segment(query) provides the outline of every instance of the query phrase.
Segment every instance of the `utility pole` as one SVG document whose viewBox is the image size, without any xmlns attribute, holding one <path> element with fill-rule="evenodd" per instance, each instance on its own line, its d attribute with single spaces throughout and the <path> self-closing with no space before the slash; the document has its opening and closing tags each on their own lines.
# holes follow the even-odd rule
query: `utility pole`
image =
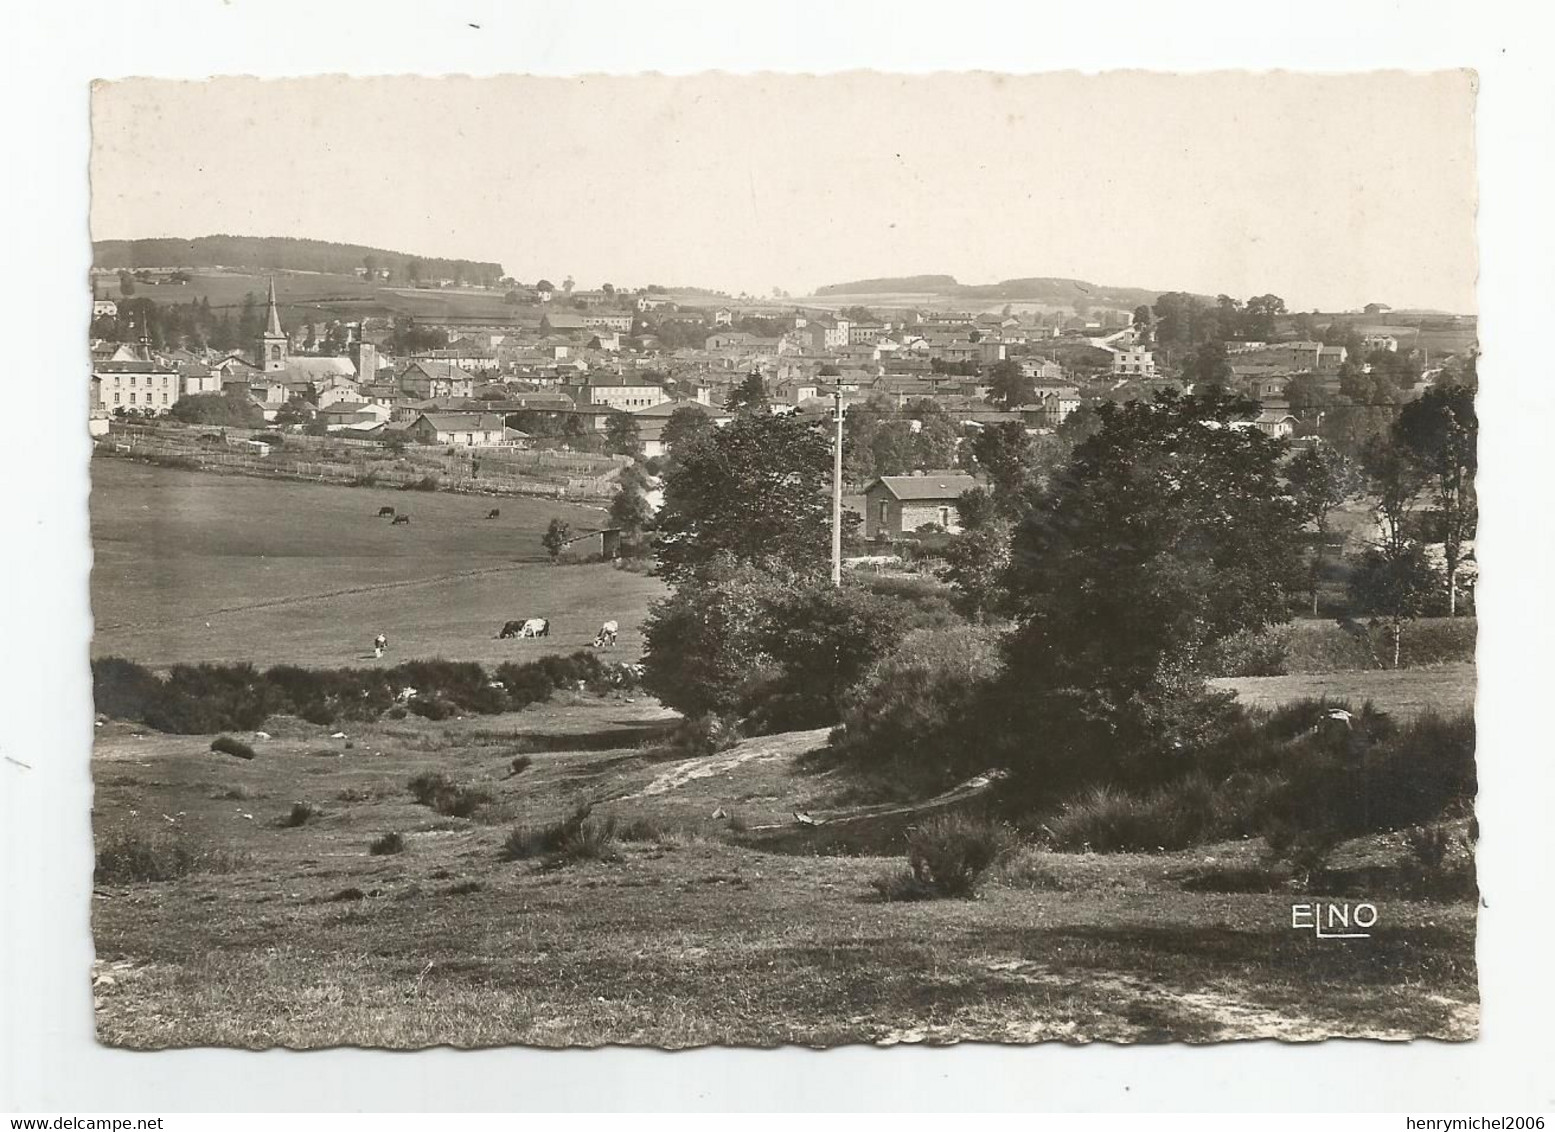
<svg viewBox="0 0 1555 1132">
<path fill-rule="evenodd" d="M 834 390 L 834 418 L 835 422 L 833 499 L 832 518 L 832 562 L 831 579 L 834 587 L 841 587 L 842 504 L 843 411 L 840 386 Z"/>
</svg>

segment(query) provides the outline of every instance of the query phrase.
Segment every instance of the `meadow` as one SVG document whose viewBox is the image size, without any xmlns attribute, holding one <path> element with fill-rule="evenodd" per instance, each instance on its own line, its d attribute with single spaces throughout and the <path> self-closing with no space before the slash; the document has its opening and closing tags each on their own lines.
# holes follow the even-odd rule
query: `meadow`
<svg viewBox="0 0 1555 1132">
<path fill-rule="evenodd" d="M 99 718 L 93 755 L 98 872 L 92 904 L 98 1037 L 133 1049 L 190 1046 L 766 1045 L 930 1042 L 1317 1040 L 1332 1036 L 1469 1039 L 1478 1029 L 1474 902 L 1423 896 L 1398 882 L 1411 851 L 1401 833 L 1359 838 L 1334 853 L 1335 875 L 1366 877 L 1365 887 L 1325 890 L 1272 882 L 1260 837 L 1152 853 L 1047 852 L 1030 833 L 973 899 L 884 902 L 872 883 L 905 864 L 895 836 L 823 856 L 794 817 L 899 820 L 887 804 L 864 804 L 847 769 L 821 756 L 826 729 L 757 737 L 709 755 L 690 754 L 670 741 L 679 718 L 639 692 L 568 693 L 509 714 L 320 725 L 281 715 L 213 750 L 211 735 L 163 735 L 137 723 Z M 484 519 L 493 499 L 221 476 L 115 461 L 94 462 L 94 656 L 121 655 L 155 667 L 197 661 L 367 667 L 375 631 L 391 638 L 385 663 L 436 656 L 492 664 L 581 648 L 606 617 L 620 621 L 619 661 L 641 656 L 641 617 L 663 584 L 607 564 L 552 566 L 538 540 L 552 515 L 588 528 L 600 512 L 531 498 L 501 498 L 501 520 Z M 1397 672 L 1344 672 L 1222 681 L 1256 705 L 1320 693 L 1367 699 L 1405 718 L 1472 698 L 1472 666 L 1446 664 Z M 1372 939 L 1330 942 L 1291 928 L 1292 901 L 1323 897 L 1372 900 L 1381 916 Z M 575 859 L 514 851 L 583 806 L 615 832 Z M 547 615 L 554 635 L 541 641 L 495 641 L 502 620 Z M 414 514 L 408 528 L 375 517 L 383 503 Z"/>
<path fill-rule="evenodd" d="M 290 1046 L 843 1044 L 921 1042 L 1316 1040 L 1330 1036 L 1467 1039 L 1477 1031 L 1473 903 L 1371 896 L 1382 918 L 1371 940 L 1325 941 L 1291 927 L 1292 890 L 1242 892 L 1213 878 L 1257 866 L 1256 839 L 1156 854 L 1020 853 L 973 899 L 884 904 L 869 882 L 903 858 L 771 852 L 748 840 L 800 807 L 821 814 L 846 782 L 804 755 L 825 741 L 824 731 L 755 739 L 723 753 L 690 758 L 661 745 L 671 717 L 650 700 L 621 694 L 603 700 L 570 695 L 505 716 L 431 723 L 413 718 L 334 729 L 276 719 L 250 762 L 209 751 L 209 737 L 160 735 L 116 721 L 101 725 L 94 760 L 99 850 L 127 844 L 164 854 L 189 846 L 181 874 L 161 881 L 99 876 L 92 899 L 99 1040 L 140 1049 L 195 1045 Z M 509 831 L 560 818 L 582 801 L 616 821 L 620 837 L 589 861 L 508 860 Z M 487 800 L 464 818 L 417 804 L 407 783 L 433 771 Z M 1404 852 L 1395 838 L 1381 837 L 1344 847 L 1349 861 L 1393 863 Z"/>
<path fill-rule="evenodd" d="M 605 564 L 553 566 L 539 540 L 551 518 L 560 516 L 581 532 L 605 524 L 599 509 L 525 497 L 490 497 L 346 487 L 190 472 L 116 460 L 94 460 L 91 508 L 94 561 L 91 589 L 95 626 L 93 656 L 119 655 L 157 668 L 184 662 L 250 660 L 258 664 L 321 666 L 372 663 L 371 640 L 380 631 L 391 640 L 386 661 L 437 656 L 490 663 L 582 648 L 607 618 L 620 622 L 620 658 L 635 659 L 641 648 L 640 625 L 647 606 L 663 589 L 657 580 Z M 506 619 L 544 616 L 552 621 L 551 637 L 535 641 L 498 641 L 495 634 Z M 412 515 L 412 523 L 393 527 L 375 514 L 385 504 Z M 494 504 L 502 511 L 497 521 L 484 518 Z"/>
</svg>

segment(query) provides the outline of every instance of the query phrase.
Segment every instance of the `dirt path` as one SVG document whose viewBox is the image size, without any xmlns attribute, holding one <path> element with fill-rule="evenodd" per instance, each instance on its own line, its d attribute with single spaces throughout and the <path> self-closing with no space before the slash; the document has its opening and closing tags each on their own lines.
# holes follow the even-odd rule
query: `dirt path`
<svg viewBox="0 0 1555 1132">
<path fill-rule="evenodd" d="M 826 743 L 831 729 L 822 728 L 809 731 L 789 732 L 750 741 L 730 751 L 691 759 L 678 763 L 669 770 L 657 776 L 641 790 L 622 799 L 627 800 L 665 794 L 697 780 L 728 772 L 746 763 L 786 758 L 818 748 Z"/>
</svg>

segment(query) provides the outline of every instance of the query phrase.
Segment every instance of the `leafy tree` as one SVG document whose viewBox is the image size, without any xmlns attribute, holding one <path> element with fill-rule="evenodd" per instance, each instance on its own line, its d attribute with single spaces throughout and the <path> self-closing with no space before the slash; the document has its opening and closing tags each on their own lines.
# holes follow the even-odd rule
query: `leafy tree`
<svg viewBox="0 0 1555 1132">
<path fill-rule="evenodd" d="M 665 471 L 663 507 L 658 517 L 660 573 L 676 582 L 723 555 L 737 562 L 775 562 L 799 574 L 826 568 L 830 536 L 831 445 L 821 432 L 793 416 L 743 415 L 677 451 L 674 466 Z"/>
<path fill-rule="evenodd" d="M 672 411 L 665 424 L 661 437 L 661 442 L 672 458 L 681 447 L 694 443 L 716 427 L 706 412 L 688 405 L 682 405 Z"/>
<path fill-rule="evenodd" d="M 1456 614 L 1457 581 L 1465 544 L 1474 537 L 1477 523 L 1477 498 L 1474 484 L 1477 467 L 1477 419 L 1472 388 L 1459 384 L 1451 384 L 1429 388 L 1422 397 L 1405 405 L 1393 427 L 1393 439 L 1404 455 L 1429 482 L 1443 543 L 1449 616 Z"/>
<path fill-rule="evenodd" d="M 1419 546 L 1411 541 L 1396 545 L 1384 544 L 1368 549 L 1351 572 L 1348 585 L 1351 601 L 1358 611 L 1383 618 L 1387 621 L 1392 639 L 1392 667 L 1399 668 L 1403 626 L 1423 613 L 1430 598 L 1443 583 Z"/>
<path fill-rule="evenodd" d="M 597 452 L 603 443 L 599 434 L 587 424 L 579 414 L 567 414 L 564 418 L 561 431 L 561 436 L 571 450 L 585 452 Z"/>
<path fill-rule="evenodd" d="M 135 296 L 136 290 L 134 277 L 129 271 L 121 270 L 118 276 L 118 285 L 121 296 L 128 298 Z"/>
<path fill-rule="evenodd" d="M 1032 403 L 1035 399 L 1035 381 L 1025 374 L 1019 363 L 1011 358 L 992 365 L 989 372 L 990 387 L 989 400 L 1002 406 L 1007 412 L 1018 406 Z"/>
<path fill-rule="evenodd" d="M 305 324 L 305 336 L 303 345 L 304 349 L 310 351 L 316 348 L 317 342 L 316 327 L 314 322 L 310 317 Z"/>
<path fill-rule="evenodd" d="M 1244 315 L 1241 329 L 1243 337 L 1250 340 L 1269 341 L 1275 338 L 1277 319 L 1286 313 L 1286 306 L 1283 299 L 1273 294 L 1266 294 L 1248 299 L 1244 309 Z"/>
<path fill-rule="evenodd" d="M 1369 493 L 1374 497 L 1381 528 L 1380 544 L 1391 559 L 1400 559 L 1413 534 L 1411 519 L 1416 500 L 1423 486 L 1423 478 L 1403 447 L 1389 436 L 1379 435 L 1371 438 L 1363 447 L 1360 456 L 1360 465 L 1367 482 Z"/>
<path fill-rule="evenodd" d="M 640 455 L 642 451 L 639 422 L 633 414 L 622 411 L 615 411 L 606 419 L 605 438 L 605 448 L 608 453 L 635 457 Z"/>
<path fill-rule="evenodd" d="M 546 531 L 541 540 L 553 563 L 559 559 L 561 553 L 571 536 L 570 524 L 558 517 L 553 517 L 550 521 Z"/>
<path fill-rule="evenodd" d="M 1017 772 L 1029 790 L 1048 791 L 1114 773 L 1114 781 L 1144 783 L 1175 772 L 1173 743 L 1192 741 L 1216 716 L 1216 699 L 1205 690 L 1200 664 L 1209 649 L 1234 632 L 1259 628 L 1285 618 L 1289 593 L 1299 582 L 1301 512 L 1282 482 L 1279 465 L 1285 445 L 1255 430 L 1229 427 L 1252 403 L 1217 393 L 1184 397 L 1165 392 L 1156 401 L 1100 406 L 1101 429 L 1078 446 L 1053 481 L 1037 492 L 1012 544 L 1011 593 L 1025 620 L 1009 642 L 1005 700 L 1018 753 Z"/>
<path fill-rule="evenodd" d="M 1010 566 L 1012 529 L 1008 522 L 995 516 L 982 519 L 949 544 L 943 552 L 946 564 L 938 576 L 951 584 L 956 593 L 955 606 L 960 613 L 977 622 L 1008 610 L 1010 602 L 1006 581 Z M 961 500 L 983 489 L 978 488 L 963 493 Z"/>
<path fill-rule="evenodd" d="M 763 379 L 758 372 L 752 372 L 729 394 L 725 407 L 729 412 L 738 415 L 766 414 L 770 412 L 770 402 Z"/>
<path fill-rule="evenodd" d="M 957 499 L 956 506 L 959 520 L 963 530 L 975 530 L 999 520 L 999 511 L 992 492 L 986 486 L 978 485 L 963 491 Z"/>
<path fill-rule="evenodd" d="M 613 524 L 621 529 L 628 538 L 634 540 L 652 523 L 653 510 L 646 493 L 650 482 L 639 464 L 634 463 L 623 470 L 620 479 L 620 488 L 612 501 L 609 514 Z"/>
<path fill-rule="evenodd" d="M 1001 514 L 1013 518 L 1023 510 L 1025 493 L 1034 485 L 1038 471 L 1038 448 L 1019 421 L 1011 421 L 982 428 L 969 442 L 972 470 L 988 479 L 994 501 Z"/>
<path fill-rule="evenodd" d="M 783 672 L 767 695 L 765 726 L 789 728 L 825 725 L 839 720 L 844 695 L 905 632 L 906 616 L 902 603 L 850 585 L 835 587 L 826 582 L 813 582 L 777 593 L 766 604 L 761 646 Z"/>
<path fill-rule="evenodd" d="M 683 577 L 669 596 L 653 604 L 644 623 L 644 685 L 660 702 L 692 719 L 710 715 L 731 718 L 741 714 L 754 689 L 777 675 L 777 665 L 763 648 L 766 626 L 765 610 L 771 599 L 793 583 L 791 578 L 719 553 L 702 563 L 700 573 Z"/>
<path fill-rule="evenodd" d="M 245 293 L 241 305 L 238 323 L 238 335 L 246 346 L 258 338 L 263 328 L 263 317 L 260 312 L 258 295 L 251 291 Z"/>
<path fill-rule="evenodd" d="M 1287 466 L 1286 472 L 1294 496 L 1305 520 L 1313 524 L 1317 535 L 1310 559 L 1310 595 L 1314 617 L 1318 612 L 1318 584 L 1321 574 L 1323 550 L 1329 536 L 1329 521 L 1333 511 L 1360 489 L 1361 483 L 1354 465 L 1339 451 L 1327 445 L 1314 445 L 1303 450 Z"/>
<path fill-rule="evenodd" d="M 265 420 L 262 409 L 248 397 L 240 394 L 222 394 L 211 393 L 190 395 L 179 399 L 169 410 L 169 416 L 184 423 L 238 427 L 263 427 Z"/>
<path fill-rule="evenodd" d="M 1232 372 L 1224 342 L 1217 339 L 1207 339 L 1198 346 L 1187 366 L 1186 375 L 1195 386 L 1224 387 L 1230 380 Z"/>
<path fill-rule="evenodd" d="M 313 405 L 298 394 L 292 397 L 278 409 L 275 419 L 275 423 L 285 425 L 306 423 L 314 418 L 316 410 Z"/>
<path fill-rule="evenodd" d="M 942 406 L 926 397 L 909 402 L 905 410 L 907 418 L 919 420 L 919 429 L 914 438 L 913 466 L 922 470 L 948 469 L 954 466 L 960 435 L 960 429 Z"/>
</svg>

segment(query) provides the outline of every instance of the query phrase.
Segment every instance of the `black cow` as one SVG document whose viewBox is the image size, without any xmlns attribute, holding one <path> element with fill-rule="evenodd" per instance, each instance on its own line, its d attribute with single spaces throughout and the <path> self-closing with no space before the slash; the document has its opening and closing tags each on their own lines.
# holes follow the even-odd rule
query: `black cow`
<svg viewBox="0 0 1555 1132">
<path fill-rule="evenodd" d="M 409 514 L 396 514 L 391 521 L 391 525 L 409 524 L 411 519 Z"/>
<path fill-rule="evenodd" d="M 485 519 L 491 520 L 500 519 L 500 510 L 495 508 L 490 510 Z"/>
<path fill-rule="evenodd" d="M 508 639 L 516 637 L 521 633 L 525 623 L 525 619 L 507 620 L 502 627 L 497 639 Z"/>
<path fill-rule="evenodd" d="M 395 516 L 396 512 L 394 506 L 381 506 L 376 516 L 381 518 L 386 516 L 391 517 Z"/>
</svg>

